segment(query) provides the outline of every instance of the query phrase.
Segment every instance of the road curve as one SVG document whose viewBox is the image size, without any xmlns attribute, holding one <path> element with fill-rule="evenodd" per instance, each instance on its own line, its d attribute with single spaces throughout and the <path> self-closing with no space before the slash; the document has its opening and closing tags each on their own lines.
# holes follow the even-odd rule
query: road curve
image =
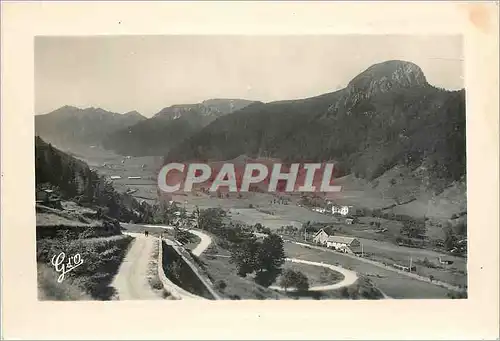
<svg viewBox="0 0 500 341">
<path fill-rule="evenodd" d="M 211 237 L 199 230 L 189 229 L 184 229 L 182 230 L 188 231 L 193 234 L 197 236 L 201 239 L 200 243 L 191 251 L 195 256 L 200 256 L 210 245 L 212 241 Z M 175 229 L 171 226 L 163 225 L 144 225 L 142 226 L 149 227 L 153 227 L 166 229 L 170 230 Z"/>
<path fill-rule="evenodd" d="M 182 230 L 188 231 L 193 234 L 197 236 L 201 239 L 200 243 L 191 251 L 195 256 L 199 256 L 210 246 L 211 242 L 212 242 L 211 237 L 199 230 L 189 229 L 184 229 Z M 170 230 L 174 229 L 174 227 L 165 225 L 144 225 L 142 226 L 149 227 L 153 227 L 166 229 Z"/>
<path fill-rule="evenodd" d="M 123 233 L 135 237 L 130 248 L 121 264 L 117 273 L 111 285 L 116 290 L 119 300 L 156 300 L 161 297 L 153 291 L 148 282 L 147 275 L 154 245 L 156 238 L 152 237 L 146 237 L 139 233 Z"/>
<path fill-rule="evenodd" d="M 337 283 L 329 285 L 315 286 L 309 288 L 309 291 L 322 291 L 333 290 L 349 286 L 355 283 L 358 278 L 357 274 L 353 271 L 337 266 L 329 264 L 309 261 L 300 259 L 292 258 L 287 258 L 286 261 L 311 265 L 324 267 L 340 273 L 344 276 L 343 280 Z M 268 288 L 283 291 L 285 291 L 285 289 L 279 286 L 271 286 Z M 294 287 L 286 290 L 289 291 L 295 291 Z"/>
</svg>

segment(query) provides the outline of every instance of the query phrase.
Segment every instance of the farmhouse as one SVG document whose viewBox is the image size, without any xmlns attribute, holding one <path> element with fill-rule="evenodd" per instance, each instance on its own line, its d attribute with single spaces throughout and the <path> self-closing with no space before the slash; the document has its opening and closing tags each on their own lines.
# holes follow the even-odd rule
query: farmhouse
<svg viewBox="0 0 500 341">
<path fill-rule="evenodd" d="M 328 248 L 333 248 L 338 251 L 346 253 L 361 253 L 361 243 L 357 239 L 353 237 L 341 236 L 329 236 L 326 243 Z"/>
<path fill-rule="evenodd" d="M 439 257 L 438 259 L 440 264 L 449 265 L 453 264 L 454 262 L 453 260 L 445 258 Z"/>
<path fill-rule="evenodd" d="M 326 245 L 327 241 L 330 236 L 326 233 L 324 229 L 321 229 L 314 235 L 313 240 L 314 243 L 322 245 Z"/>
</svg>

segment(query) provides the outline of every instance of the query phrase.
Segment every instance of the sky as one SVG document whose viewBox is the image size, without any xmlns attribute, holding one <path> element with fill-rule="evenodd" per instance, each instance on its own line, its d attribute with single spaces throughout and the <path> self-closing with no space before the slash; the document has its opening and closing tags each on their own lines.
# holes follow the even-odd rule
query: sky
<svg viewBox="0 0 500 341">
<path fill-rule="evenodd" d="M 373 64 L 396 59 L 410 61 L 420 66 L 430 84 L 451 90 L 463 88 L 463 42 L 461 36 L 320 35 L 297 36 L 121 36 L 65 37 L 35 37 L 35 114 L 45 114 L 67 104 L 81 108 L 96 107 L 120 113 L 136 110 L 149 118 L 165 107 L 176 104 L 197 103 L 210 98 L 240 98 L 266 102 L 310 97 L 337 90 L 346 86 L 350 80 Z"/>
</svg>

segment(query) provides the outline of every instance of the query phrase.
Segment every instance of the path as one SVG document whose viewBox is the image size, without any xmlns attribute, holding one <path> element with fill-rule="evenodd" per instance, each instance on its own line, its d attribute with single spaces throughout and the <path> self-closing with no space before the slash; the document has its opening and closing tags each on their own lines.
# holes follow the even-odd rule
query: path
<svg viewBox="0 0 500 341">
<path fill-rule="evenodd" d="M 293 258 L 287 258 L 286 261 L 324 267 L 340 273 L 344 276 L 343 280 L 337 283 L 328 285 L 316 286 L 310 287 L 308 291 L 320 291 L 333 290 L 349 286 L 355 283 L 358 278 L 357 274 L 354 272 L 335 265 L 328 264 L 304 260 Z M 270 289 L 274 289 L 282 291 L 285 291 L 285 289 L 279 286 L 271 286 Z M 292 288 L 287 291 L 293 291 L 296 289 Z"/>
<path fill-rule="evenodd" d="M 119 268 L 118 272 L 115 277 L 111 285 L 117 291 L 119 300 L 152 300 L 161 298 L 152 290 L 148 282 L 148 276 L 147 272 L 149 268 L 149 264 L 153 251 L 154 243 L 158 240 L 153 237 L 147 237 L 138 233 L 123 233 L 135 237 L 133 243 Z"/>
</svg>

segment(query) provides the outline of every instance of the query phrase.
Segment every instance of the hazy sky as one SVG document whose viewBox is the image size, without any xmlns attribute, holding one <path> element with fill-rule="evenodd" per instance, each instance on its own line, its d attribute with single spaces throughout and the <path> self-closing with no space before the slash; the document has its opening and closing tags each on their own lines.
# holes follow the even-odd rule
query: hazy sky
<svg viewBox="0 0 500 341">
<path fill-rule="evenodd" d="M 352 78 L 373 64 L 394 59 L 411 61 L 420 66 L 431 84 L 449 89 L 463 88 L 463 62 L 462 39 L 458 36 L 390 36 L 345 35 L 341 36 L 116 36 L 90 37 L 37 37 L 35 41 L 35 114 L 47 113 L 64 105 L 71 105 L 83 108 L 93 106 L 120 113 L 136 110 L 146 116 L 151 116 L 166 106 L 177 104 L 195 103 L 212 98 L 242 98 L 266 102 L 270 101 L 310 97 L 345 87 Z"/>
</svg>

